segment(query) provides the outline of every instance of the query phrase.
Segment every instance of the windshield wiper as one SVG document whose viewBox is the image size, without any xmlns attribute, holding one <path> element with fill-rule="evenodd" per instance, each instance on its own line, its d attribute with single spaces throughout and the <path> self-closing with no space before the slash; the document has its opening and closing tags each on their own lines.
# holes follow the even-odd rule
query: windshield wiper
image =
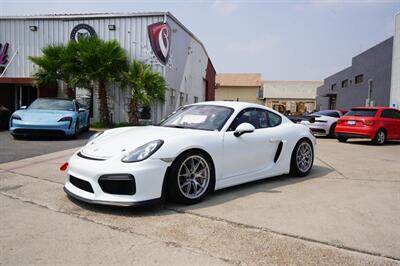
<svg viewBox="0 0 400 266">
<path fill-rule="evenodd" d="M 164 127 L 180 128 L 188 128 L 180 125 L 179 125 L 164 125 Z"/>
</svg>

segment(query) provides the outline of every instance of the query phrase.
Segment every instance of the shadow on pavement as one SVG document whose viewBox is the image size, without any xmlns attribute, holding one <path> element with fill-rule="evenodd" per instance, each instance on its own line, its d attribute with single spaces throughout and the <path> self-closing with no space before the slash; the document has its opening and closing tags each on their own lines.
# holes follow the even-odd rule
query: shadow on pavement
<svg viewBox="0 0 400 266">
<path fill-rule="evenodd" d="M 255 181 L 248 183 L 216 191 L 207 196 L 202 202 L 194 205 L 187 205 L 164 202 L 148 206 L 136 207 L 124 207 L 90 204 L 69 197 L 73 203 L 82 208 L 90 211 L 113 215 L 133 217 L 154 216 L 169 215 L 172 213 L 167 209 L 171 208 L 181 210 L 192 210 L 214 206 L 239 198 L 258 193 L 282 193 L 279 189 L 281 187 L 294 184 L 316 178 L 323 177 L 334 170 L 323 166 L 315 165 L 309 175 L 309 176 L 301 178 L 295 178 L 288 175 L 284 175 Z"/>
</svg>

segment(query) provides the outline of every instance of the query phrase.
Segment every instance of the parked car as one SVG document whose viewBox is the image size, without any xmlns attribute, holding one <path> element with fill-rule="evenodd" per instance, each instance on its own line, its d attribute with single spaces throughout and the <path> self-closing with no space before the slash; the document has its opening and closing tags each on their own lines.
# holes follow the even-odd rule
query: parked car
<svg viewBox="0 0 400 266">
<path fill-rule="evenodd" d="M 54 98 L 38 98 L 27 107 L 23 105 L 20 110 L 14 112 L 10 119 L 10 133 L 15 137 L 33 135 L 51 135 L 77 137 L 80 131 L 85 131 L 89 130 L 89 112 L 84 108 L 80 107 L 79 103 L 74 100 Z"/>
<path fill-rule="evenodd" d="M 0 129 L 8 129 L 9 125 L 9 120 L 11 115 L 11 111 L 7 108 L 4 106 L 0 104 Z"/>
<path fill-rule="evenodd" d="M 313 117 L 316 119 L 314 120 L 302 120 L 300 123 L 310 128 L 313 133 L 320 135 L 326 135 L 330 137 L 335 137 L 335 128 L 340 117 L 343 115 L 341 111 L 337 110 L 322 110 L 324 111 L 320 111 L 307 115 L 307 117 Z"/>
<path fill-rule="evenodd" d="M 400 140 L 400 111 L 394 108 L 382 107 L 356 107 L 358 108 L 353 108 L 337 122 L 336 131 L 337 139 L 341 142 L 345 142 L 350 138 L 366 138 L 371 139 L 374 144 L 380 145 L 384 144 L 386 140 Z"/>
<path fill-rule="evenodd" d="M 69 171 L 64 190 L 70 196 L 86 202 L 113 205 L 128 206 L 144 204 L 160 200 L 165 193 L 168 199 L 188 204 L 199 202 L 211 191 L 269 177 L 290 173 L 294 176 L 306 176 L 313 166 L 315 138 L 307 127 L 293 123 L 283 115 L 269 108 L 256 104 L 237 102 L 203 102 L 182 107 L 157 126 L 128 127 L 112 129 L 99 133 L 71 157 L 60 169 Z"/>
</svg>

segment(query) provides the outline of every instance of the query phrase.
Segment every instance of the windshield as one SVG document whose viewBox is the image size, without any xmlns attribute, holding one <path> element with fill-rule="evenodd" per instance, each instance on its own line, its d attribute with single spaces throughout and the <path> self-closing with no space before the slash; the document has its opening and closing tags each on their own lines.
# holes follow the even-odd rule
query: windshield
<svg viewBox="0 0 400 266">
<path fill-rule="evenodd" d="M 233 112 L 233 109 L 228 107 L 208 105 L 194 105 L 190 106 L 185 106 L 178 110 L 159 125 L 166 127 L 187 128 L 203 130 L 209 130 L 213 131 L 216 130 L 220 131 Z"/>
<path fill-rule="evenodd" d="M 28 109 L 32 109 L 51 110 L 57 110 L 70 111 L 74 111 L 74 106 L 73 102 L 69 100 L 57 99 L 36 99 L 28 108 Z"/>
<path fill-rule="evenodd" d="M 352 116 L 369 117 L 374 117 L 376 114 L 377 110 L 375 109 L 352 109 L 348 112 L 347 112 L 345 116 Z"/>
</svg>

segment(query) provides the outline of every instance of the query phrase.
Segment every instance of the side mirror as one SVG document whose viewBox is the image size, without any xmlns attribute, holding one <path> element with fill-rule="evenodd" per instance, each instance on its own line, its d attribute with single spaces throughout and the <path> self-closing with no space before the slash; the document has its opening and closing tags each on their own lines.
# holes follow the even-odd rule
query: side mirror
<svg viewBox="0 0 400 266">
<path fill-rule="evenodd" d="M 234 133 L 234 136 L 238 137 L 246 133 L 250 133 L 254 132 L 255 128 L 252 124 L 248 123 L 241 123 L 236 129 Z"/>
<path fill-rule="evenodd" d="M 21 106 L 20 109 L 22 110 L 26 110 L 27 108 L 27 106 Z"/>
<path fill-rule="evenodd" d="M 81 108 L 78 109 L 78 112 L 85 112 L 86 110 L 86 109 L 81 107 Z"/>
</svg>

